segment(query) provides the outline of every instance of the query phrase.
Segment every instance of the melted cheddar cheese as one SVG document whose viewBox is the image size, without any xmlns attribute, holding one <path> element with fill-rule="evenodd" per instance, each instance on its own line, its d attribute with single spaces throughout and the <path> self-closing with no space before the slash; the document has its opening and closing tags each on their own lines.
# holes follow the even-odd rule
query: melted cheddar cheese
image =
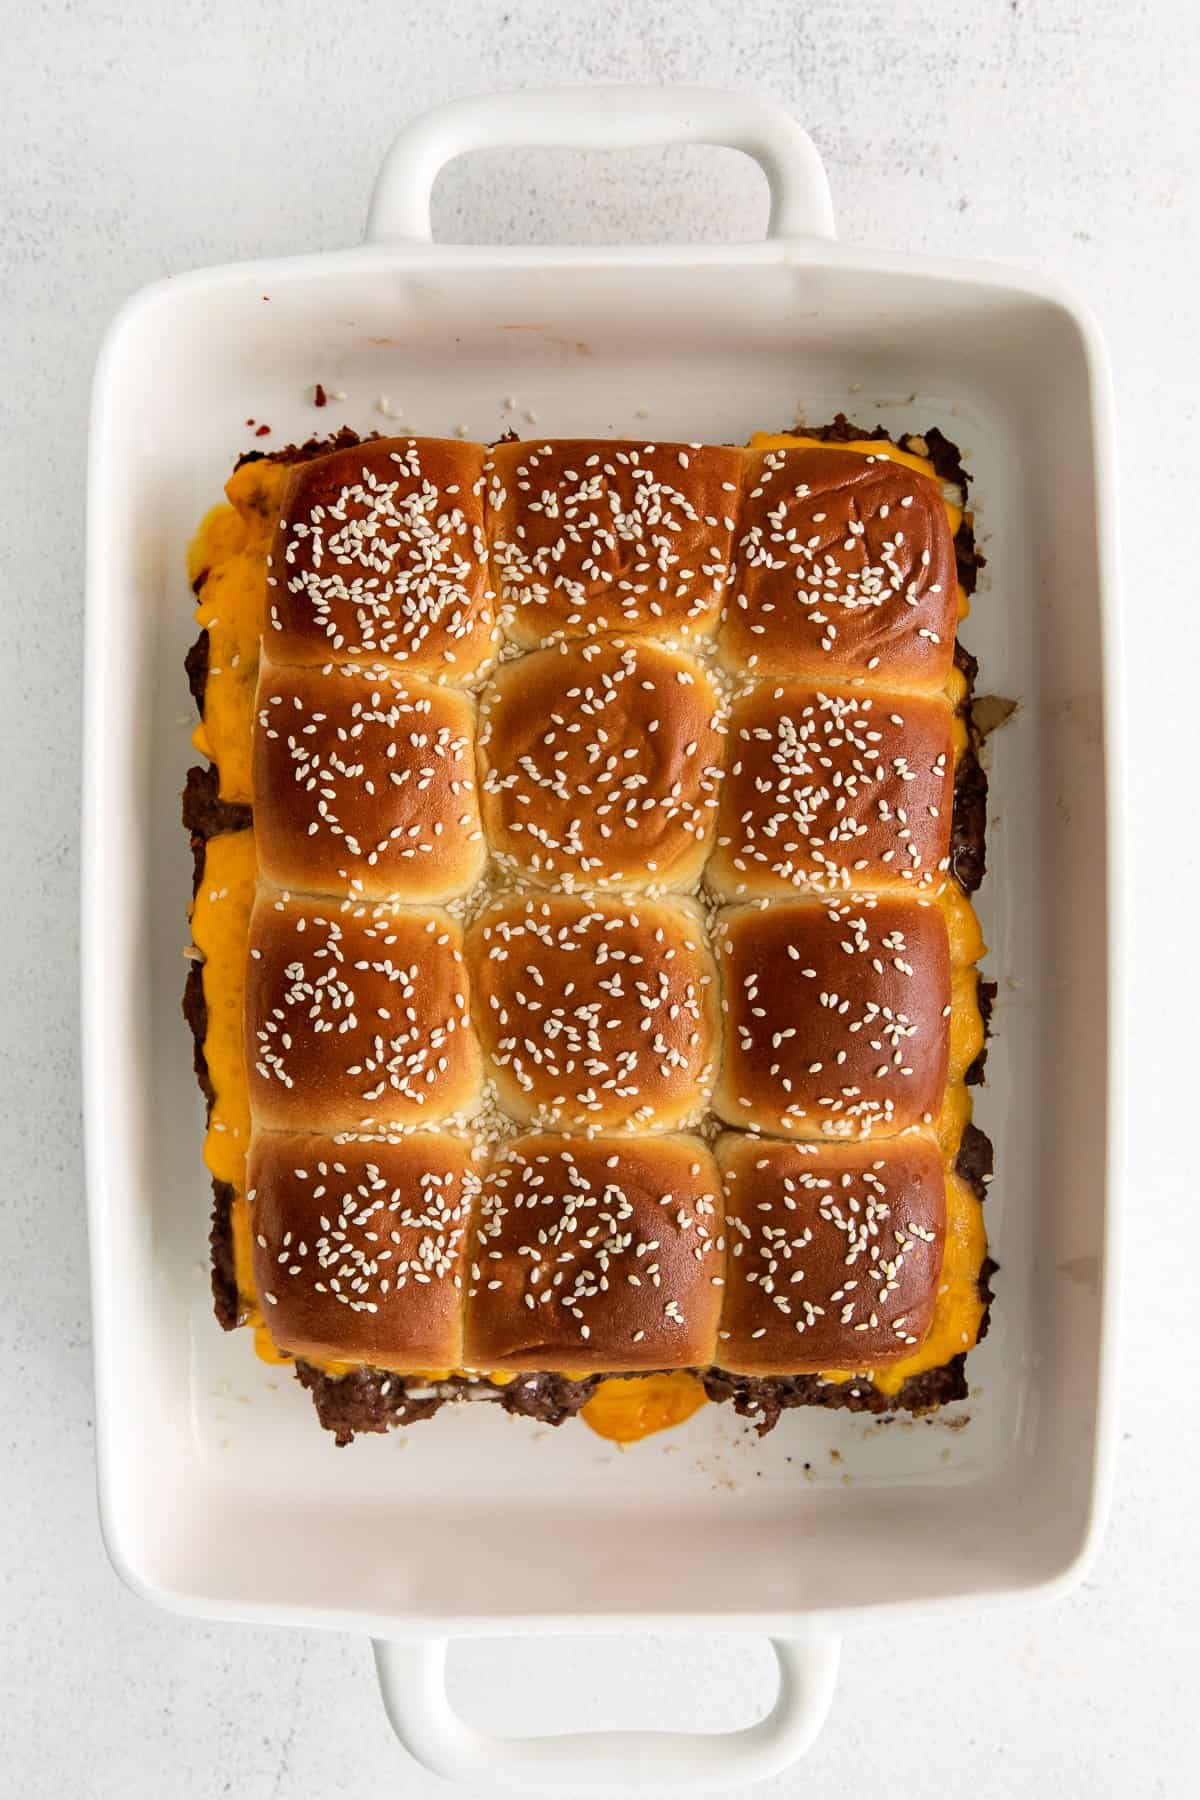
<svg viewBox="0 0 1200 1800">
<path fill-rule="evenodd" d="M 615 1378 L 602 1382 L 578 1415 L 601 1437 L 621 1443 L 638 1441 L 648 1435 L 681 1425 L 706 1403 L 707 1397 L 702 1382 L 687 1370 L 629 1378 Z"/>
<path fill-rule="evenodd" d="M 192 734 L 195 748 L 217 765 L 221 799 L 248 804 L 254 699 L 266 589 L 266 560 L 288 473 L 285 466 L 258 460 L 241 466 L 226 484 L 227 504 L 212 508 L 201 523 L 187 554 L 188 578 L 199 590 L 195 618 L 210 636 L 203 719 Z M 245 1197 L 245 1160 L 250 1134 L 249 1100 L 244 1062 L 243 1011 L 249 919 L 257 873 L 253 832 L 219 834 L 209 840 L 192 916 L 192 938 L 204 955 L 203 982 L 209 1022 L 203 1050 L 215 1096 L 205 1146 L 205 1160 L 214 1177 L 232 1186 L 231 1225 L 239 1323 L 254 1326 L 260 1355 L 269 1343 L 254 1287 L 249 1212 Z"/>
<path fill-rule="evenodd" d="M 973 966 L 953 971 L 951 982 L 951 1009 L 949 1041 L 948 1087 L 963 1082 L 968 1070 L 984 1045 L 984 1026 L 977 999 L 978 977 Z"/>
<path fill-rule="evenodd" d="M 970 1089 L 962 1081 L 948 1084 L 941 1108 L 933 1128 L 946 1168 L 953 1168 L 967 1126 L 971 1121 L 973 1109 Z"/>
<path fill-rule="evenodd" d="M 243 1189 L 250 1128 L 248 1092 L 244 1062 L 243 1015 L 249 922 L 257 876 L 254 834 L 248 830 L 216 835 L 206 843 L 203 873 L 193 906 L 192 939 L 205 957 L 202 976 L 208 1017 L 203 1049 L 215 1095 L 205 1146 L 205 1158 L 212 1175 L 238 1189 Z"/>
<path fill-rule="evenodd" d="M 253 1330 L 255 1355 L 262 1361 L 270 1364 L 285 1366 L 290 1365 L 294 1359 L 290 1353 L 279 1349 L 275 1344 L 268 1328 L 265 1324 L 257 1324 Z"/>
<path fill-rule="evenodd" d="M 956 712 L 960 711 L 964 707 L 967 697 L 967 678 L 963 671 L 955 666 L 951 670 L 945 685 L 946 694 Z"/>
<path fill-rule="evenodd" d="M 244 551 L 247 539 L 247 524 L 231 504 L 225 503 L 213 507 L 204 517 L 192 540 L 187 553 L 187 572 L 189 583 L 198 594 L 213 569 Z"/>
<path fill-rule="evenodd" d="M 235 1188 L 231 1209 L 231 1227 L 233 1246 L 235 1279 L 238 1295 L 238 1325 L 253 1327 L 256 1332 L 263 1327 L 262 1311 L 258 1301 L 253 1271 L 253 1261 L 249 1206 L 244 1192 Z"/>
<path fill-rule="evenodd" d="M 962 968 L 982 960 L 987 950 L 977 914 L 969 899 L 955 881 L 949 881 L 939 895 L 938 901 L 945 915 L 949 939 L 950 959 L 953 968 Z"/>
<path fill-rule="evenodd" d="M 210 638 L 203 720 L 192 735 L 195 748 L 218 766 L 220 798 L 232 802 L 251 802 L 251 754 L 254 705 L 265 606 L 267 557 L 288 474 L 286 465 L 255 461 L 236 471 L 225 488 L 230 505 L 213 509 L 204 520 L 189 552 L 189 571 L 194 581 L 203 576 L 195 616 Z"/>
<path fill-rule="evenodd" d="M 204 865 L 192 912 L 192 939 L 204 955 L 202 977 L 207 1013 L 207 1026 L 203 1049 L 214 1094 L 204 1149 L 205 1160 L 211 1174 L 234 1189 L 231 1224 L 239 1322 L 245 1324 L 259 1317 L 253 1279 L 249 1223 L 245 1197 L 245 1162 L 250 1132 L 248 1088 L 244 1062 L 243 1013 L 249 922 L 257 876 L 254 834 L 250 830 L 214 835 L 205 846 Z"/>
</svg>

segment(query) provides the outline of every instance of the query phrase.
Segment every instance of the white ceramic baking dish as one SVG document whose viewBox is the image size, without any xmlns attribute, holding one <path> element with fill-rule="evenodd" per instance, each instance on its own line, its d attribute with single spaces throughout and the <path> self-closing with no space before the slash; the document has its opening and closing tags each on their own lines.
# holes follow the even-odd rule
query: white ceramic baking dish
<svg viewBox="0 0 1200 1800">
<path fill-rule="evenodd" d="M 411 1750 L 441 1772 L 567 1792 L 603 1779 L 718 1785 L 775 1771 L 812 1741 L 830 1699 L 841 1633 L 918 1612 L 1063 1592 L 1096 1545 L 1111 1463 L 1115 1211 L 1120 1187 L 1121 953 L 1114 457 L 1108 374 L 1092 320 L 1055 282 L 1002 269 L 849 249 L 835 243 L 825 175 L 808 137 L 778 108 L 704 90 L 589 89 L 458 101 L 406 128 L 385 161 L 361 249 L 209 271 L 159 283 L 130 300 L 109 331 L 96 376 L 91 444 L 83 863 L 83 1020 L 101 1513 L 111 1559 L 131 1586 L 162 1604 L 203 1616 L 339 1627 L 372 1634 L 391 1719 Z M 182 566 L 187 538 L 249 436 L 244 420 L 269 421 L 273 445 L 343 422 L 379 428 L 381 394 L 414 430 L 488 437 L 536 415 L 538 432 L 728 439 L 841 409 L 903 429 L 938 423 L 965 448 L 990 567 L 964 637 L 981 658 L 984 689 L 1020 697 L 1017 719 L 993 741 L 989 878 L 980 897 L 1000 997 L 981 1119 L 996 1141 L 998 1173 L 987 1215 L 1001 1270 L 990 1338 L 970 1362 L 972 1394 L 955 1419 L 882 1426 L 847 1415 L 795 1412 L 760 1444 L 726 1408 L 707 1408 L 681 1433 L 617 1455 L 580 1425 L 546 1434 L 485 1407 L 460 1408 L 407 1435 L 334 1449 L 297 1386 L 254 1360 L 247 1334 L 223 1337 L 211 1319 L 204 1263 L 208 1198 L 188 1038 L 178 1014 L 189 868 L 176 802 L 189 754 L 181 657 L 193 630 Z M 452 1715 L 442 1681 L 446 1641 L 464 1635 L 648 1629 L 764 1631 L 779 1641 L 781 1696 L 765 1723 L 729 1737 L 481 1738 Z M 491 145 L 618 146 L 682 141 L 732 144 L 760 160 L 773 195 L 769 238 L 738 247 L 496 248 L 433 245 L 428 204 L 435 173 L 454 154 Z M 348 398 L 314 413 L 314 381 Z"/>
</svg>

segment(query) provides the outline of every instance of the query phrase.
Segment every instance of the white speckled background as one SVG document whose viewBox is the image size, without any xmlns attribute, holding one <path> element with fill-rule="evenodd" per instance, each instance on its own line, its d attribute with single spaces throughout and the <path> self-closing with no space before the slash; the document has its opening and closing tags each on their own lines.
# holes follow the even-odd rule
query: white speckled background
<svg viewBox="0 0 1200 1800">
<path fill-rule="evenodd" d="M 1200 14 L 1191 0 L 786 0 L 718 6 L 709 0 L 508 1 L 301 7 L 284 0 L 128 0 L 122 5 L 7 0 L 0 25 L 0 585 L 6 651 L 0 667 L 0 1093 L 0 1368 L 3 1372 L 0 1474 L 0 1793 L 34 1796 L 261 1800 L 449 1792 L 402 1756 L 384 1723 L 365 1642 L 197 1624 L 157 1614 L 123 1590 L 106 1563 L 96 1523 L 76 1044 L 77 764 L 85 432 L 91 362 L 117 302 L 149 279 L 202 264 L 345 244 L 359 233 L 375 165 L 399 119 L 456 93 L 567 80 L 703 81 L 760 90 L 789 104 L 814 134 L 829 169 L 842 237 L 874 244 L 1031 262 L 1073 279 L 1099 312 L 1115 361 L 1122 442 L 1133 810 L 1133 1138 L 1121 1452 L 1115 1510 L 1104 1552 L 1081 1591 L 1060 1606 L 851 1639 L 826 1731 L 808 1762 L 769 1789 L 782 1794 L 965 1792 L 973 1798 L 1185 1795 L 1200 1785 L 1200 1565 L 1195 1524 L 1200 1470 L 1186 1315 L 1173 1320 L 1154 1288 L 1164 1266 L 1176 1297 L 1189 1292 L 1188 1233 L 1199 1205 L 1192 1176 L 1194 1004 L 1180 937 L 1198 875 L 1194 745 L 1199 641 L 1192 464 L 1200 396 Z M 510 239 L 753 235 L 766 216 L 759 176 L 729 152 L 661 156 L 470 159 L 441 181 L 435 214 L 442 235 Z M 768 1700 L 768 1653 L 706 1641 L 477 1646 L 456 1655 L 452 1686 L 458 1704 L 483 1725 L 739 1724 Z"/>
</svg>

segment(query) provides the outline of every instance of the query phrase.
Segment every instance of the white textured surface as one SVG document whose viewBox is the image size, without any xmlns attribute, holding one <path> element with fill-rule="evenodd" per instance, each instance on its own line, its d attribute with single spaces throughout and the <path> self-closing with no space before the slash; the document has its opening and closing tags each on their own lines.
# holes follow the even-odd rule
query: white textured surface
<svg viewBox="0 0 1200 1800">
<path fill-rule="evenodd" d="M 0 877 L 4 1192 L 0 1207 L 0 1354 L 4 1375 L 0 1637 L 1 1790 L 29 1796 L 288 1796 L 446 1793 L 402 1758 L 384 1725 L 365 1643 L 195 1625 L 152 1613 L 116 1584 L 96 1530 L 75 1043 L 76 772 L 84 434 L 91 362 L 104 324 L 123 295 L 157 275 L 242 256 L 335 246 L 357 235 L 375 165 L 397 120 L 449 95 L 495 86 L 592 79 L 695 80 L 759 89 L 794 107 L 826 156 L 843 238 L 1036 263 L 1074 279 L 1096 306 L 1114 352 L 1123 447 L 1133 807 L 1133 1119 L 1121 1462 L 1106 1548 L 1081 1592 L 1053 1610 L 997 1615 L 850 1641 L 831 1719 L 808 1764 L 774 1786 L 779 1794 L 857 1789 L 903 1794 L 954 1781 L 979 1796 L 1193 1792 L 1200 1765 L 1194 1682 L 1200 1651 L 1200 1568 L 1194 1532 L 1200 1445 L 1178 1388 L 1188 1380 L 1186 1324 L 1172 1320 L 1150 1285 L 1168 1255 L 1184 1292 L 1194 1184 L 1175 1136 L 1194 1105 L 1181 1047 L 1194 1013 L 1178 895 L 1194 891 L 1197 802 L 1162 770 L 1191 770 L 1197 642 L 1193 492 L 1166 427 L 1189 452 L 1198 422 L 1200 161 L 1191 115 L 1200 71 L 1200 29 L 1191 0 L 1011 0 L 779 4 L 481 4 L 297 8 L 278 1 L 100 8 L 12 1 L 4 11 L 0 106 L 4 236 L 0 357 L 0 576 L 8 652 L 0 679 L 0 811 L 8 853 Z M 502 157 L 455 168 L 438 187 L 441 234 L 510 239 L 746 235 L 762 226 L 758 176 L 730 154 L 613 158 Z M 470 1647 L 456 1658 L 455 1697 L 483 1725 L 646 1724 L 736 1724 L 766 1702 L 766 1652 L 707 1642 Z"/>
</svg>

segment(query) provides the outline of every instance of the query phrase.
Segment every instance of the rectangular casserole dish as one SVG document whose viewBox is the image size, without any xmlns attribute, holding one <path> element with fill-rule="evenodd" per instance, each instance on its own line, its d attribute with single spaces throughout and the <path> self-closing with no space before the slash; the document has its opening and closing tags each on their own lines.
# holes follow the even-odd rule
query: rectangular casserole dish
<svg viewBox="0 0 1200 1800">
<path fill-rule="evenodd" d="M 145 1596 L 194 1615 L 353 1628 L 376 1636 L 389 1711 L 407 1743 L 433 1767 L 532 1786 L 644 1771 L 717 1784 L 771 1773 L 811 1741 L 830 1699 L 839 1633 L 905 1613 L 1059 1592 L 1076 1580 L 1097 1540 L 1111 1465 L 1113 1260 L 1120 1159 L 1120 855 L 1113 431 L 1106 361 L 1089 315 L 1053 283 L 1023 273 L 839 247 L 823 172 L 808 137 L 777 108 L 706 90 L 583 89 L 455 102 L 402 131 L 381 172 L 362 249 L 192 274 L 145 289 L 113 322 L 96 371 L 90 463 L 83 840 L 83 1041 L 102 1523 L 113 1564 Z M 539 1440 L 486 1406 L 453 1410 L 409 1442 L 362 1441 L 344 1455 L 313 1431 L 306 1396 L 212 1324 L 204 1263 L 207 1198 L 187 1037 L 178 1015 L 188 882 L 176 801 L 190 756 L 181 661 L 193 628 L 182 564 L 188 537 L 256 420 L 271 424 L 264 448 L 337 427 L 392 429 L 374 407 L 382 394 L 419 431 L 491 438 L 528 413 L 547 434 L 655 435 L 719 442 L 837 412 L 914 431 L 936 423 L 963 446 L 988 571 L 962 638 L 981 661 L 981 690 L 1019 698 L 1016 720 L 993 741 L 988 876 L 978 898 L 1000 1000 L 978 1119 L 997 1146 L 988 1235 L 1001 1268 L 990 1336 L 967 1366 L 972 1392 L 955 1419 L 882 1426 L 840 1413 L 794 1413 L 763 1443 L 722 1407 L 700 1413 L 672 1454 L 655 1438 L 619 1457 L 580 1427 Z M 483 1740 L 453 1720 L 439 1682 L 446 1638 L 476 1633 L 694 1628 L 765 1630 L 780 1640 L 781 1698 L 763 1725 L 719 1739 Z M 759 158 L 772 187 L 767 241 L 730 247 L 508 248 L 433 245 L 428 200 L 437 169 L 460 151 L 502 144 L 629 145 L 683 141 L 731 144 Z M 314 412 L 315 381 L 348 399 Z"/>
</svg>

